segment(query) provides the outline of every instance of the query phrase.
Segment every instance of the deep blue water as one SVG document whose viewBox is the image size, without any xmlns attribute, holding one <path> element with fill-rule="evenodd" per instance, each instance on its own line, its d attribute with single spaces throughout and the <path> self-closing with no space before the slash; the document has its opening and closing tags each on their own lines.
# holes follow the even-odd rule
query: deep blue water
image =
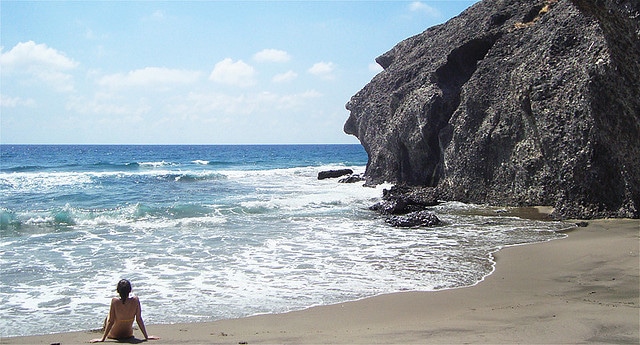
<svg viewBox="0 0 640 345">
<path fill-rule="evenodd" d="M 485 206 L 445 203 L 432 209 L 446 224 L 435 228 L 393 229 L 367 207 L 380 199 L 384 185 L 374 188 L 317 179 L 318 171 L 347 167 L 363 174 L 368 157 L 360 145 L 122 146 L 52 145 L 0 145 L 0 267 L 0 337 L 100 328 L 118 279 L 130 278 L 135 292 L 141 299 L 147 324 L 202 321 L 300 309 L 314 305 L 336 303 L 394 291 L 443 289 L 476 284 L 494 269 L 491 253 L 504 246 L 559 238 L 554 231 L 566 227 L 563 223 L 534 221 L 491 214 Z"/>
<path fill-rule="evenodd" d="M 137 216 L 162 215 L 170 218 L 191 216 L 209 212 L 203 205 L 226 200 L 249 191 L 254 187 L 229 181 L 228 174 L 240 171 L 275 171 L 300 167 L 319 168 L 325 166 L 365 166 L 366 154 L 360 145 L 286 145 L 226 146 L 62 146 L 13 146 L 3 145 L 0 164 L 2 195 L 2 227 L 15 229 L 73 224 L 87 217 L 98 217 L 127 206 L 138 205 Z"/>
</svg>

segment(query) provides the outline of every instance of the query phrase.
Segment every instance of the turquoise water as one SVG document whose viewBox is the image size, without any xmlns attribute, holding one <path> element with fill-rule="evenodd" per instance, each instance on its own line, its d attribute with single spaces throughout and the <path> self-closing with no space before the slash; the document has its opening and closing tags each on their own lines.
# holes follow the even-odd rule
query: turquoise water
<svg viewBox="0 0 640 345">
<path fill-rule="evenodd" d="M 447 202 L 432 209 L 446 224 L 435 228 L 393 229 L 367 207 L 379 200 L 384 186 L 374 188 L 317 179 L 318 171 L 347 167 L 363 174 L 368 157 L 360 145 L 156 146 L 90 146 L 2 145 L 0 173 L 0 268 L 0 333 L 2 337 L 100 328 L 118 279 L 129 278 L 143 305 L 145 320 L 148 324 L 203 321 L 301 309 L 309 306 L 342 302 L 385 293 L 409 290 L 431 290 L 473 285 L 493 270 L 492 252 L 507 245 L 550 240 L 560 236 L 555 231 L 566 227 L 564 223 L 535 221 L 496 215 L 482 216 L 483 206 Z"/>
</svg>

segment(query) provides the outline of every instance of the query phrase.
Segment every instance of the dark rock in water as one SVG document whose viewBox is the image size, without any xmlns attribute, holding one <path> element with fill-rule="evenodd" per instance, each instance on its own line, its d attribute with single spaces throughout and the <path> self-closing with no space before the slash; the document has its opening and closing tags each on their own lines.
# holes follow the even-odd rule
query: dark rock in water
<svg viewBox="0 0 640 345">
<path fill-rule="evenodd" d="M 357 136 L 369 157 L 365 175 L 368 184 L 385 182 L 434 187 L 440 199 L 508 206 L 546 205 L 555 207 L 555 216 L 586 219 L 596 217 L 638 217 L 640 206 L 640 0 L 483 0 L 447 22 L 401 42 L 376 60 L 384 69 L 345 105 L 351 113 L 344 127 L 345 132 Z M 382 206 L 392 211 L 402 208 L 402 201 L 396 201 L 396 205 Z"/>
<path fill-rule="evenodd" d="M 395 200 L 384 200 L 377 203 L 369 207 L 370 210 L 376 211 L 384 215 L 405 214 L 416 210 L 412 209 L 409 209 L 406 201 L 401 199 Z"/>
<path fill-rule="evenodd" d="M 435 188 L 429 187 L 392 186 L 390 189 L 383 190 L 383 200 L 370 207 L 370 209 L 385 215 L 400 214 L 406 214 L 412 212 L 423 210 L 427 207 L 438 205 L 438 198 Z"/>
<path fill-rule="evenodd" d="M 434 214 L 425 210 L 413 212 L 405 215 L 399 215 L 386 218 L 386 222 L 392 226 L 397 227 L 414 227 L 425 226 L 423 227 L 433 226 L 441 224 L 441 222 L 438 217 Z"/>
<path fill-rule="evenodd" d="M 318 173 L 318 180 L 320 180 L 330 178 L 334 178 L 341 177 L 341 176 L 353 174 L 353 170 L 349 169 L 337 169 L 339 170 L 334 170 L 322 171 Z"/>
<path fill-rule="evenodd" d="M 438 193 L 436 189 L 431 187 L 424 187 L 400 185 L 396 185 L 388 189 L 383 190 L 383 200 L 405 199 L 407 204 L 420 205 L 418 206 L 427 207 L 438 205 Z"/>
<path fill-rule="evenodd" d="M 353 174 L 349 176 L 338 180 L 339 183 L 355 183 L 360 182 L 365 180 L 365 178 L 359 174 Z"/>
</svg>

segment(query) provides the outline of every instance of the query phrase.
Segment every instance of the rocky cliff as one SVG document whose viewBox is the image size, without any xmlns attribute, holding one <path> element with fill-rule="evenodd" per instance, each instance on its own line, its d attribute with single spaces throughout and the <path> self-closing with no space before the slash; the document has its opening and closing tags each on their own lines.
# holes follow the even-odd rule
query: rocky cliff
<svg viewBox="0 0 640 345">
<path fill-rule="evenodd" d="M 557 216 L 582 218 L 605 217 L 639 217 L 640 204 L 640 0 L 483 0 L 447 22 L 401 42 L 376 60 L 384 69 L 345 105 L 351 113 L 343 129 L 359 139 L 369 156 L 366 174 L 369 183 L 391 182 L 399 184 L 435 187 L 440 199 L 514 206 L 553 205 Z"/>
</svg>

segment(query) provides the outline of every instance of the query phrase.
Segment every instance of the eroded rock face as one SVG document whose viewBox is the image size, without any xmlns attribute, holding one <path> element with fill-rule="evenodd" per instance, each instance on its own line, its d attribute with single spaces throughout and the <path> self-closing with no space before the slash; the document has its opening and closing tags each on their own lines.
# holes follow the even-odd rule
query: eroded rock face
<svg viewBox="0 0 640 345">
<path fill-rule="evenodd" d="M 587 218 L 598 217 L 638 217 L 640 204 L 640 1 L 552 0 L 529 1 L 515 0 L 484 0 L 447 22 L 401 42 L 376 60 L 384 69 L 345 105 L 351 114 L 344 127 L 345 132 L 357 136 L 370 157 L 365 175 L 369 183 L 387 182 L 436 187 L 440 199 L 513 206 L 552 205 L 559 216 Z"/>
</svg>

